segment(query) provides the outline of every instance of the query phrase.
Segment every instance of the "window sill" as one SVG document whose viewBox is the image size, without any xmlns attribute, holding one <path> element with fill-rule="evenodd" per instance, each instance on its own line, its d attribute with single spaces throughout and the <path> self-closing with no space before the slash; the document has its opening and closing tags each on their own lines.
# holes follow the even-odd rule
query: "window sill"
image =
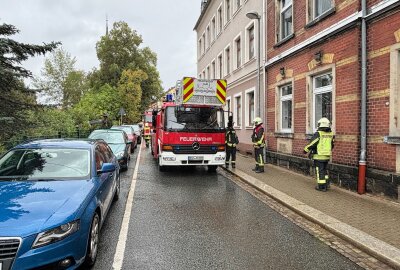
<svg viewBox="0 0 400 270">
<path fill-rule="evenodd" d="M 384 136 L 384 138 L 383 142 L 386 144 L 400 145 L 400 136 Z"/>
<path fill-rule="evenodd" d="M 314 134 L 305 134 L 305 139 L 307 140 L 311 140 L 311 138 L 312 138 Z"/>
<path fill-rule="evenodd" d="M 238 72 L 242 69 L 242 66 L 235 68 L 232 73 L 233 74 L 237 73 Z"/>
<path fill-rule="evenodd" d="M 288 36 L 276 43 L 273 47 L 276 48 L 280 47 L 282 45 L 291 39 L 294 38 L 295 34 L 293 32 L 292 34 Z"/>
<path fill-rule="evenodd" d="M 241 126 L 234 126 L 233 128 L 236 130 L 242 129 Z"/>
<path fill-rule="evenodd" d="M 251 126 L 246 126 L 245 129 L 248 130 L 253 130 L 253 127 Z"/>
<path fill-rule="evenodd" d="M 324 13 L 318 17 L 307 23 L 304 28 L 307 29 L 312 27 L 318 23 L 319 22 L 323 20 L 336 12 L 336 8 L 334 7 L 332 7 L 332 8 L 328 10 Z"/>
<path fill-rule="evenodd" d="M 293 133 L 279 132 L 275 132 L 274 135 L 275 138 L 288 138 L 292 139 L 294 138 L 294 134 Z"/>
<path fill-rule="evenodd" d="M 252 57 L 252 58 L 246 61 L 247 62 L 243 64 L 242 67 L 244 67 L 251 64 L 251 63 L 255 62 L 256 58 L 254 57 Z"/>
</svg>

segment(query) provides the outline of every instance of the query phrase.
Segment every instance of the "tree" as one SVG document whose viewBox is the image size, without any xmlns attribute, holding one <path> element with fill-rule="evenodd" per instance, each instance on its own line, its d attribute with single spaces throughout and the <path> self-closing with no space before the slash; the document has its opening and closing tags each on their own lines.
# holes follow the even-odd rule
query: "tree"
<svg viewBox="0 0 400 270">
<path fill-rule="evenodd" d="M 45 61 L 44 66 L 41 72 L 41 77 L 35 78 L 34 84 L 37 88 L 42 90 L 41 95 L 46 103 L 61 105 L 63 109 L 69 108 L 78 101 L 81 96 L 82 95 L 85 77 L 83 71 L 78 71 L 75 69 L 76 59 L 63 49 L 59 48 L 52 53 Z"/>
<path fill-rule="evenodd" d="M 161 83 L 158 72 L 156 67 L 157 63 L 157 56 L 149 47 L 140 48 L 143 41 L 141 36 L 134 30 L 132 30 L 126 22 L 117 22 L 113 24 L 113 28 L 108 35 L 102 36 L 100 40 L 96 45 L 97 55 L 100 62 L 100 69 L 98 73 L 92 72 L 90 77 L 96 80 L 92 85 L 96 85 L 100 80 L 102 84 L 107 83 L 115 87 L 117 86 L 125 69 L 135 71 L 140 70 L 147 74 L 147 78 L 141 82 L 142 96 L 140 110 L 144 111 L 152 101 L 152 96 L 159 97 L 162 92 Z"/>
<path fill-rule="evenodd" d="M 140 121 L 141 115 L 141 110 L 142 90 L 141 85 L 142 81 L 147 80 L 147 74 L 140 70 L 134 71 L 129 69 L 122 72 L 118 87 L 118 93 L 120 97 L 121 102 L 121 106 L 126 109 L 127 115 L 126 117 L 128 122 L 136 122 Z"/>
<path fill-rule="evenodd" d="M 54 50 L 60 43 L 56 42 L 52 42 L 48 44 L 40 45 L 36 45 L 21 43 L 14 40 L 8 37 L 19 33 L 18 29 L 14 26 L 9 24 L 2 24 L 0 27 L 0 110 L 0 139 L 5 139 L 9 137 L 17 131 L 23 128 L 27 125 L 27 120 L 25 111 L 37 108 L 35 100 L 35 93 L 26 88 L 23 82 L 24 78 L 31 77 L 31 72 L 22 67 L 21 63 L 31 57 L 38 55 L 43 55 Z"/>
</svg>

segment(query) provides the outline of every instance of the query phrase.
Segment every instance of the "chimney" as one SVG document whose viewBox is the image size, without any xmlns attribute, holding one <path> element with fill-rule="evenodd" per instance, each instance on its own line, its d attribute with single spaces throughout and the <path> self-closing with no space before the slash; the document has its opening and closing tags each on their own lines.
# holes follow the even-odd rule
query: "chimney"
<svg viewBox="0 0 400 270">
<path fill-rule="evenodd" d="M 206 5 L 208 0 L 201 0 L 201 11 L 202 13 Z"/>
</svg>

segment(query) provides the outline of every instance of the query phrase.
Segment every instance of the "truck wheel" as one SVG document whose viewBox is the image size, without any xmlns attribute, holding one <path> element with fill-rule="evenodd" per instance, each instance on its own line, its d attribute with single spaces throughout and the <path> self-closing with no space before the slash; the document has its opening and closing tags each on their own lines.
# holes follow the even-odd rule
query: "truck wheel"
<svg viewBox="0 0 400 270">
<path fill-rule="evenodd" d="M 218 167 L 217 165 L 208 165 L 208 171 L 211 172 L 216 172 L 216 171 Z"/>
</svg>

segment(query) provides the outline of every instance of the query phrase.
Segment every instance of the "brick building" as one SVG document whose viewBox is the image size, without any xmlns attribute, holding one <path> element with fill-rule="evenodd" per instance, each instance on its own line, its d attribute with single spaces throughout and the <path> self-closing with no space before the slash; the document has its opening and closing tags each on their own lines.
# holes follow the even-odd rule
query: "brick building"
<svg viewBox="0 0 400 270">
<path fill-rule="evenodd" d="M 270 162 L 309 174 L 311 163 L 303 155 L 303 147 L 316 129 L 316 122 L 322 117 L 328 117 L 336 134 L 336 141 L 332 159 L 331 176 L 339 185 L 355 190 L 357 186 L 358 169 L 360 150 L 362 67 L 362 50 L 361 22 L 364 17 L 366 23 L 367 57 L 367 128 L 366 132 L 367 148 L 367 190 L 397 198 L 400 181 L 400 100 L 400 0 L 366 0 L 367 12 L 363 18 L 362 0 L 266 0 L 266 87 L 266 126 L 268 139 L 267 158 Z"/>
</svg>

